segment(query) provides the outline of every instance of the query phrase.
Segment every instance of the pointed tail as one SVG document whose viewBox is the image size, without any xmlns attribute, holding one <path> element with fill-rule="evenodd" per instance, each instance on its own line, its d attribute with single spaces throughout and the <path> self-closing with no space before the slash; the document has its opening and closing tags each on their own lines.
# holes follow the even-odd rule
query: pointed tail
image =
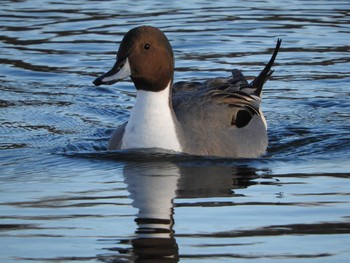
<svg viewBox="0 0 350 263">
<path fill-rule="evenodd" d="M 279 50 L 282 40 L 283 39 L 278 39 L 272 56 L 270 60 L 263 70 L 262 69 L 261 73 L 249 84 L 255 88 L 255 92 L 254 90 L 255 95 L 260 96 L 264 84 L 271 75 L 272 75 L 273 71 L 271 68 L 273 66 L 274 62 Z"/>
</svg>

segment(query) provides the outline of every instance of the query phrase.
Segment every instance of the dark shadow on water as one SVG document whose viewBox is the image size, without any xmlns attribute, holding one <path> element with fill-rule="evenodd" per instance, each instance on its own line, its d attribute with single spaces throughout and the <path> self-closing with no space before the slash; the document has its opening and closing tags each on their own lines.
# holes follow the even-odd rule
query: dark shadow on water
<svg viewBox="0 0 350 263">
<path fill-rule="evenodd" d="M 251 165 L 269 163 L 275 160 L 284 160 L 275 158 L 274 159 L 261 157 L 262 158 L 233 158 L 210 156 L 201 156 L 191 155 L 164 150 L 155 148 L 151 149 L 140 149 L 120 150 L 108 151 L 104 150 L 100 150 L 96 151 L 95 149 L 86 151 L 81 151 L 78 147 L 72 151 L 61 151 L 61 155 L 62 154 L 69 157 L 78 158 L 85 158 L 101 160 L 109 160 L 121 162 L 159 162 L 188 163 L 195 163 L 199 164 L 204 163 L 211 163 L 231 165 Z"/>
</svg>

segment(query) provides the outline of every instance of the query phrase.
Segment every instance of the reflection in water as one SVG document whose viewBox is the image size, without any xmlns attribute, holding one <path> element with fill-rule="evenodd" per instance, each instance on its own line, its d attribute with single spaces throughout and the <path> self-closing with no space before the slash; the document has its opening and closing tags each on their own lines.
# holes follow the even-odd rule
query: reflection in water
<svg viewBox="0 0 350 263">
<path fill-rule="evenodd" d="M 132 200 L 132 206 L 138 209 L 138 213 L 135 220 L 137 227 L 135 233 L 135 237 L 131 240 L 132 248 L 132 253 L 127 256 L 130 261 L 130 255 L 134 262 L 179 262 L 179 250 L 174 233 L 174 198 L 202 198 L 234 196 L 232 189 L 241 188 L 245 188 L 254 183 L 251 180 L 258 177 L 255 169 L 245 166 L 240 166 L 234 167 L 227 165 L 217 166 L 203 165 L 203 163 L 197 166 L 194 162 L 189 165 L 184 164 L 178 165 L 174 163 L 166 162 L 160 162 L 156 163 L 130 163 L 124 167 L 124 176 L 130 196 Z M 120 250 L 119 253 L 125 253 L 125 251 Z M 111 257 L 120 257 L 114 255 Z"/>
<path fill-rule="evenodd" d="M 132 200 L 132 205 L 139 211 L 135 220 L 137 224 L 136 236 L 132 241 L 133 253 L 136 258 L 135 262 L 144 262 L 149 260 L 162 259 L 168 259 L 168 262 L 178 262 L 178 247 L 174 238 L 173 223 L 173 200 L 176 194 L 177 184 L 180 175 L 179 168 L 174 164 L 163 162 L 165 163 L 151 163 L 128 165 L 124 168 L 124 175 L 126 184 Z"/>
</svg>

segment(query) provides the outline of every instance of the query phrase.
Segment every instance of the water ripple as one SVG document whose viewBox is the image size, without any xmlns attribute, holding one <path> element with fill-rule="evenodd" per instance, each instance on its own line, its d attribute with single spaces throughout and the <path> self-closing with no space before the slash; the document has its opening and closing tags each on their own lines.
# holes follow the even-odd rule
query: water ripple
<svg viewBox="0 0 350 263">
<path fill-rule="evenodd" d="M 271 261 L 346 262 L 350 256 L 347 244 L 349 233 L 349 171 L 350 123 L 349 82 L 350 78 L 349 33 L 350 6 L 348 1 L 230 1 L 197 1 L 175 2 L 151 0 L 137 1 L 74 1 L 32 0 L 17 1 L 3 0 L 0 4 L 0 64 L 0 162 L 0 232 L 1 262 L 67 262 L 76 261 L 131 262 L 150 257 L 171 261 L 232 261 L 244 259 Z M 113 64 L 117 47 L 126 31 L 144 23 L 159 27 L 166 33 L 173 47 L 176 61 L 175 81 L 201 80 L 211 77 L 228 76 L 233 68 L 239 68 L 250 79 L 257 75 L 268 60 L 277 38 L 283 38 L 283 43 L 274 68 L 275 72 L 264 88 L 263 109 L 268 121 L 270 145 L 265 156 L 255 159 L 229 159 L 207 158 L 146 151 L 128 151 L 106 152 L 106 144 L 114 128 L 128 119 L 136 92 L 129 80 L 112 87 L 96 88 L 90 82 Z"/>
</svg>

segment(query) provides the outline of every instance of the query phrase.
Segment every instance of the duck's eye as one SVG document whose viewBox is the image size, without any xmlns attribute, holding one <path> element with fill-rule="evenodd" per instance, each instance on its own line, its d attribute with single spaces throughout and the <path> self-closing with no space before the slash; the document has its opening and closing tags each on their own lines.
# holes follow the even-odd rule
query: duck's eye
<svg viewBox="0 0 350 263">
<path fill-rule="evenodd" d="M 231 125 L 235 125 L 237 128 L 241 128 L 245 126 L 249 123 L 253 116 L 252 115 L 249 111 L 245 110 L 240 110 L 236 113 L 237 114 L 233 116 L 231 121 Z"/>
<path fill-rule="evenodd" d="M 147 43 L 144 45 L 144 49 L 148 50 L 149 48 L 150 50 L 150 45 L 151 44 Z"/>
</svg>

